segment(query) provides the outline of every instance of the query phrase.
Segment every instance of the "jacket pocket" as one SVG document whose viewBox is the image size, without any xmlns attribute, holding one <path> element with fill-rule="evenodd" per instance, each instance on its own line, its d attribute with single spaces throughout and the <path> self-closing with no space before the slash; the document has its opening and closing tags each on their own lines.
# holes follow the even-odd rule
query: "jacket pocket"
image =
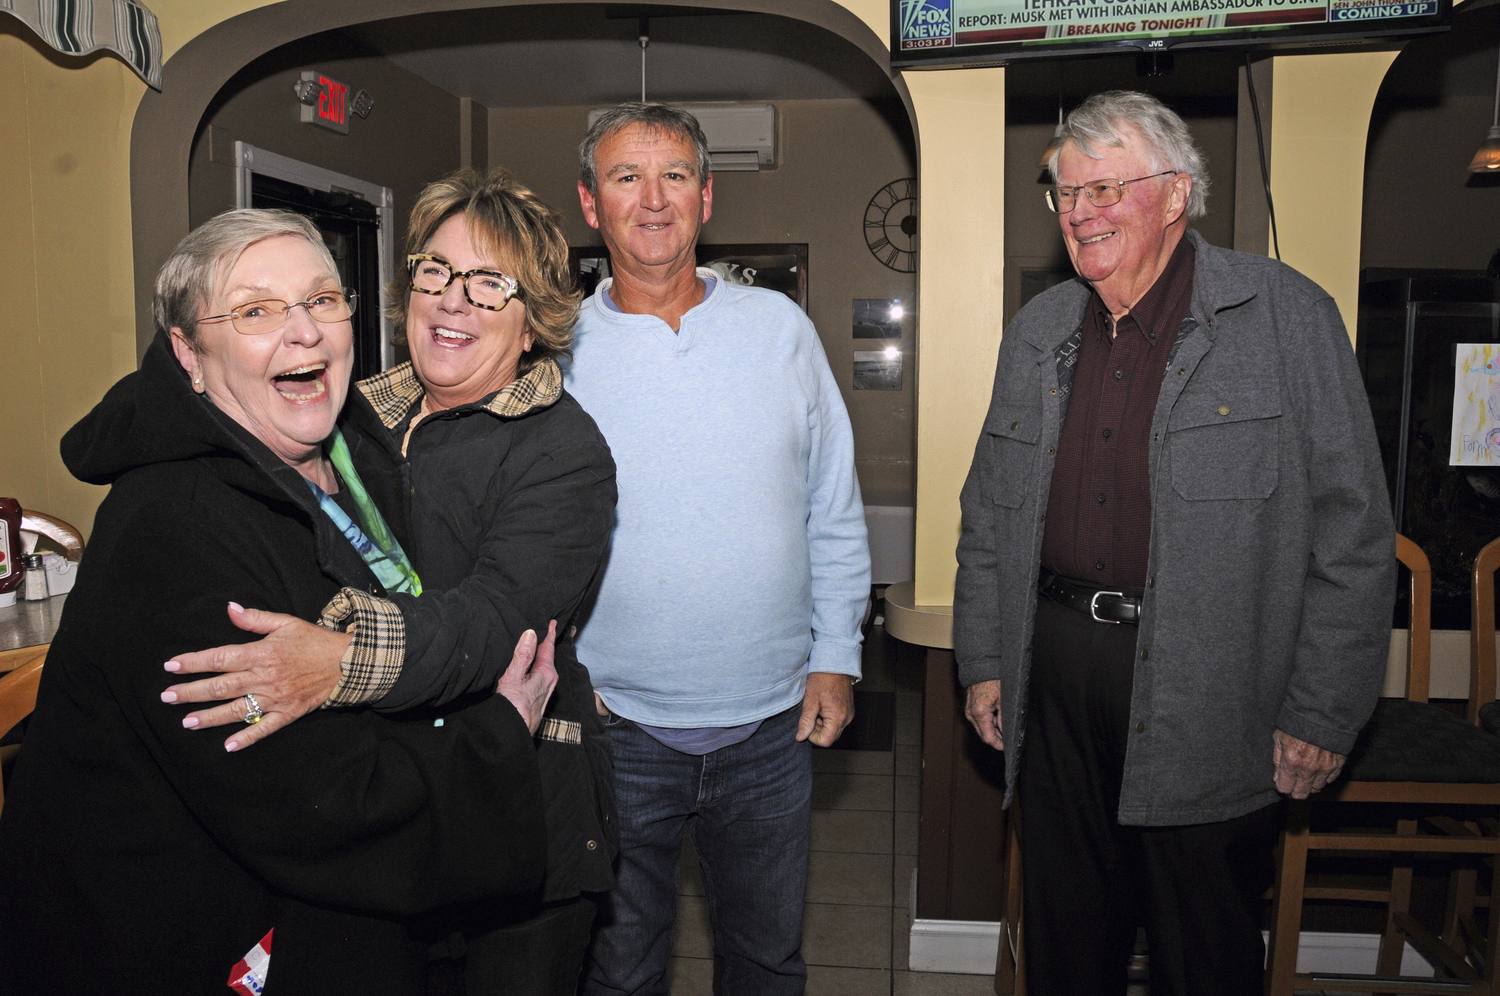
<svg viewBox="0 0 1500 996">
<path fill-rule="evenodd" d="M 1041 408 L 1023 405 L 996 405 L 989 410 L 983 430 L 989 453 L 988 466 L 985 482 L 992 502 L 1004 507 L 1017 508 L 1025 501 L 1027 484 L 1031 479 L 1041 427 Z"/>
<path fill-rule="evenodd" d="M 1196 393 L 1178 399 L 1168 425 L 1173 488 L 1184 500 L 1267 499 L 1276 489 L 1279 477 L 1280 406 L 1274 392 L 1247 393 L 1241 385 L 1238 390 Z"/>
</svg>

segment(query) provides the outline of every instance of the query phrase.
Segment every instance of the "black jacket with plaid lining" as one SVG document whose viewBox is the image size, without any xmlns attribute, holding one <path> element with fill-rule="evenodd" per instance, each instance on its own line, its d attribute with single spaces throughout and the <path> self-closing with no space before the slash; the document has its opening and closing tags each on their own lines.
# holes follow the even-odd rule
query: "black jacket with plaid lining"
<svg viewBox="0 0 1500 996">
<path fill-rule="evenodd" d="M 424 584 L 422 596 L 392 595 L 381 601 L 345 590 L 350 611 L 368 631 L 370 610 L 380 612 L 384 647 L 370 654 L 370 667 L 352 668 L 346 656 L 344 678 L 335 700 L 370 703 L 383 712 L 428 706 L 436 717 L 492 692 L 522 632 L 529 628 L 544 636 L 550 620 L 557 620 L 556 667 L 560 678 L 537 738 L 549 835 L 544 900 L 555 901 L 612 888 L 617 838 L 607 742 L 587 670 L 577 659 L 570 627 L 598 580 L 615 518 L 615 467 L 606 442 L 590 416 L 564 391 L 558 365 L 548 358 L 485 400 L 422 416 L 423 390 L 409 362 L 359 384 L 384 426 L 382 438 L 361 440 L 360 446 L 406 447 L 411 529 L 407 550 Z"/>
</svg>

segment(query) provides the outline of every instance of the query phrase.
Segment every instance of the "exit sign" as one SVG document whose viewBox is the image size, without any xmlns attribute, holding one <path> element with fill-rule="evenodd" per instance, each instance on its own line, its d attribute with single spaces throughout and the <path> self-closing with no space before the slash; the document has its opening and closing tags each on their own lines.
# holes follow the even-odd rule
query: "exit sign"
<svg viewBox="0 0 1500 996">
<path fill-rule="evenodd" d="M 344 134 L 349 133 L 348 113 L 350 109 L 349 86 L 315 71 L 302 71 L 299 92 L 306 92 L 300 103 L 300 118 L 303 123 L 311 123 Z"/>
</svg>

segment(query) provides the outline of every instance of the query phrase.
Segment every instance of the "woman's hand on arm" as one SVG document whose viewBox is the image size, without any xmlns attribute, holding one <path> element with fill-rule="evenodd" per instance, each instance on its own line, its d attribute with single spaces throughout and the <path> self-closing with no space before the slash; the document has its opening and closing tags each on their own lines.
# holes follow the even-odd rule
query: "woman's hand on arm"
<svg viewBox="0 0 1500 996">
<path fill-rule="evenodd" d="M 536 733 L 558 679 L 554 664 L 556 621 L 550 622 L 547 637 L 538 645 L 535 632 L 531 630 L 524 631 L 517 644 L 511 662 L 496 686 L 496 693 L 506 697 L 518 711 L 532 734 Z"/>
<path fill-rule="evenodd" d="M 539 888 L 546 848 L 545 807 L 532 738 L 511 704 L 491 695 L 450 713 L 443 724 L 389 720 L 367 709 L 317 709 L 252 749 L 225 755 L 222 738 L 183 727 L 184 708 L 161 703 L 161 693 L 179 677 L 162 669 L 186 648 L 221 647 L 253 637 L 235 619 L 285 621 L 288 616 L 226 613 L 226 601 L 290 608 L 305 619 L 317 610 L 311 598 L 291 598 L 281 589 L 281 550 L 244 522 L 190 497 L 158 502 L 113 527 L 122 540 L 111 548 L 122 563 L 168 562 L 193 583 L 168 605 L 154 586 L 129 586 L 104 605 L 98 665 L 88 662 L 91 692 L 113 702 L 150 757 L 121 762 L 157 770 L 225 854 L 274 890 L 313 903 L 383 915 L 408 916 L 444 906 L 533 891 Z M 434 854 L 466 854 L 464 861 L 427 861 Z M 237 699 L 231 718 L 243 720 L 243 698 Z"/>
<path fill-rule="evenodd" d="M 265 636 L 258 641 L 178 655 L 164 665 L 167 671 L 184 674 L 214 673 L 213 677 L 171 686 L 161 694 L 164 703 L 223 702 L 211 708 L 197 711 L 182 717 L 187 728 L 205 728 L 237 723 L 245 725 L 225 741 L 226 751 L 239 750 L 286 726 L 327 702 L 341 676 L 340 663 L 353 636 L 329 630 L 290 615 L 247 609 L 231 601 L 228 607 L 229 620 L 238 628 Z M 259 722 L 245 724 L 247 693 L 253 694 L 264 716 Z"/>
</svg>

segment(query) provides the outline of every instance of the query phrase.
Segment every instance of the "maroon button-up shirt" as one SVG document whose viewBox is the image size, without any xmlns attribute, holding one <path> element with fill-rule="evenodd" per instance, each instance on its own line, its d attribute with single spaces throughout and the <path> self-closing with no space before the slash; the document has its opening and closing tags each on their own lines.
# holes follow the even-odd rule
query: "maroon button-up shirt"
<svg viewBox="0 0 1500 996">
<path fill-rule="evenodd" d="M 1189 240 L 1182 238 L 1160 277 L 1110 334 L 1113 319 L 1096 292 L 1091 298 L 1053 472 L 1041 556 L 1042 567 L 1058 574 L 1106 586 L 1145 586 L 1148 563 L 1151 515 L 1148 457 L 1152 422 L 1168 359 L 1191 300 L 1195 253 Z"/>
</svg>

